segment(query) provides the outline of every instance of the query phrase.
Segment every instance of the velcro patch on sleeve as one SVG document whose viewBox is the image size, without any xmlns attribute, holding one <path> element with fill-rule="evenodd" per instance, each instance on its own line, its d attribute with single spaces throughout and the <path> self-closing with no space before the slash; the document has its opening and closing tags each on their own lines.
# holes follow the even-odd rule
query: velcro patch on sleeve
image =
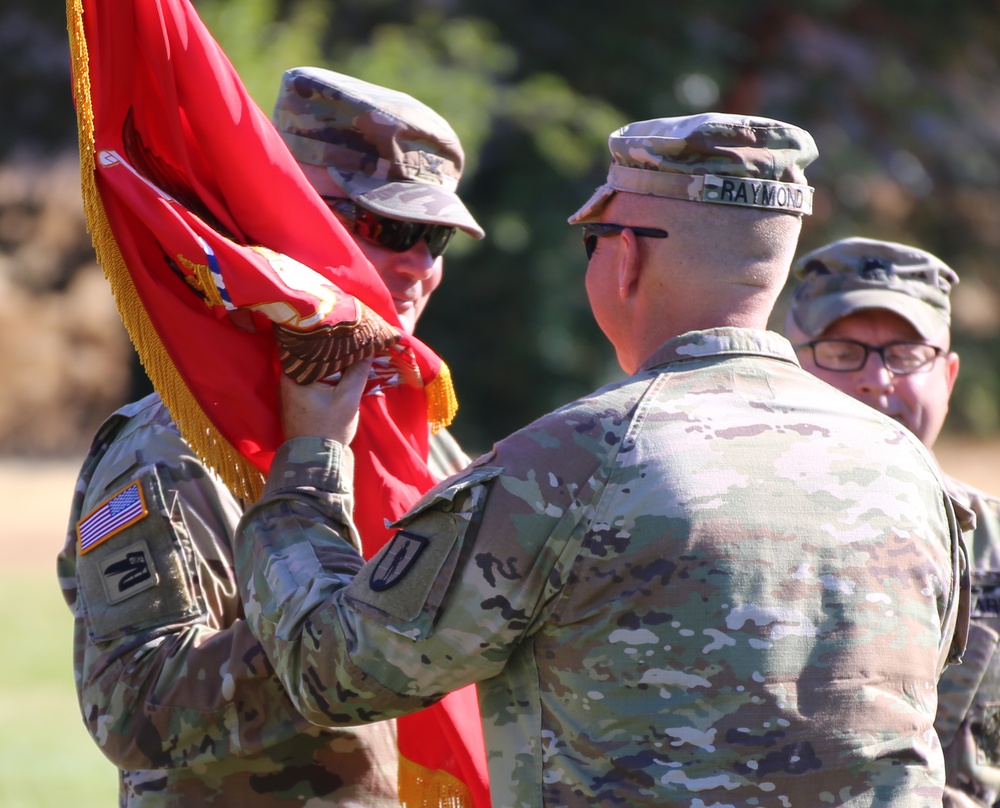
<svg viewBox="0 0 1000 808">
<path fill-rule="evenodd" d="M 87 553 L 111 537 L 149 515 L 141 485 L 138 481 L 134 481 L 101 503 L 77 523 L 77 532 L 80 556 Z"/>
<path fill-rule="evenodd" d="M 400 529 L 372 561 L 365 565 L 346 591 L 347 597 L 356 604 L 375 608 L 367 615 L 376 622 L 392 630 L 408 633 L 415 637 L 422 636 L 429 630 L 454 571 L 455 559 L 452 551 L 459 536 L 456 523 L 451 514 L 427 510 L 404 529 Z"/>
<path fill-rule="evenodd" d="M 405 530 L 399 530 L 392 538 L 386 551 L 382 555 L 369 581 L 369 585 L 372 590 L 379 592 L 387 590 L 402 579 L 415 562 L 428 543 L 428 539 Z"/>
<path fill-rule="evenodd" d="M 145 541 L 141 541 L 117 551 L 101 560 L 100 565 L 101 578 L 109 604 L 116 604 L 130 597 L 155 586 L 159 580 L 150 551 Z"/>
<path fill-rule="evenodd" d="M 476 522 L 484 505 L 489 482 L 503 474 L 503 467 L 483 465 L 478 460 L 460 476 L 452 478 L 433 489 L 403 517 L 390 525 L 397 532 L 370 562 L 365 565 L 345 590 L 345 596 L 365 617 L 390 630 L 418 639 L 429 635 L 449 589 L 461 555 L 461 545 L 472 522 Z"/>
</svg>

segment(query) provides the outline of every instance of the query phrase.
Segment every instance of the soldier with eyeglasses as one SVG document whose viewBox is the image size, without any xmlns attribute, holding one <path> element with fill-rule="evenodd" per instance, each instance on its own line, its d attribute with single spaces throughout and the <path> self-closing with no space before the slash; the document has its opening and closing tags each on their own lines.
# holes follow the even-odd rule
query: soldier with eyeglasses
<svg viewBox="0 0 1000 808">
<path fill-rule="evenodd" d="M 792 270 L 797 280 L 784 331 L 794 344 L 803 367 L 835 387 L 903 424 L 931 449 L 942 429 L 959 366 L 959 356 L 950 349 L 951 289 L 960 281 L 955 271 L 931 253 L 907 245 L 864 238 L 846 238 L 799 257 Z M 947 668 L 940 682 L 936 727 L 945 750 L 948 780 L 944 802 L 946 808 L 997 806 L 1000 795 L 1000 655 L 997 650 L 1000 627 L 1000 500 L 947 476 L 948 492 L 975 514 L 975 528 L 964 533 L 972 566 L 973 620 L 963 665 Z"/>
<path fill-rule="evenodd" d="M 77 482 L 66 545 L 58 561 L 64 595 L 75 611 L 75 668 L 83 708 L 103 753 L 119 767 L 121 806 L 131 808 L 218 805 L 264 808 L 307 805 L 316 808 L 390 808 L 401 805 L 396 781 L 399 757 L 394 720 L 355 728 L 326 729 L 310 724 L 294 707 L 245 620 L 235 582 L 232 537 L 244 507 L 184 441 L 157 393 L 114 412 L 99 430 Z M 465 157 L 457 135 L 442 117 L 411 96 L 332 71 L 303 66 L 285 72 L 272 118 L 305 175 L 349 231 L 389 289 L 402 330 L 412 333 L 429 298 L 442 280 L 442 253 L 458 229 L 477 239 L 484 233 L 456 192 Z M 465 466 L 469 459 L 443 428 L 430 437 L 429 468 L 442 478 Z M 103 536 L 93 548 L 78 553 L 77 528 Z M 139 503 L 139 488 L 159 492 L 162 502 Z M 128 520 L 110 514 L 128 505 L 136 510 Z M 146 553 L 156 560 L 157 576 L 150 573 Z"/>
</svg>

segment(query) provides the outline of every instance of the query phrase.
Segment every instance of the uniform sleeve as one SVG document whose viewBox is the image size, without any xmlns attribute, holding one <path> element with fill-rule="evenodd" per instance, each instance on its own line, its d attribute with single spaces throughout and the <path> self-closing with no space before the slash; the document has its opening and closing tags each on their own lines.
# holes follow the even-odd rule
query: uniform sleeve
<svg viewBox="0 0 1000 808">
<path fill-rule="evenodd" d="M 944 804 L 948 806 L 993 804 L 1000 787 L 1000 732 L 997 727 L 1000 713 L 1000 577 L 1000 503 L 993 497 L 951 479 L 949 489 L 955 498 L 975 514 L 975 526 L 964 534 L 972 562 L 971 576 L 972 614 L 967 645 L 961 664 L 948 666 L 938 684 L 938 707 L 935 724 L 944 751 L 947 785 Z"/>
<path fill-rule="evenodd" d="M 983 570 L 1000 571 L 1000 499 L 973 489 L 970 493 L 970 507 L 976 515 L 976 526 L 973 534 L 971 550 L 973 569 L 978 571 Z"/>
<path fill-rule="evenodd" d="M 231 538 L 242 509 L 226 488 L 204 468 L 172 429 L 150 424 L 112 444 L 81 491 L 60 567 L 65 594 L 75 613 L 74 662 L 79 697 L 86 726 L 106 756 L 122 769 L 153 769 L 188 766 L 257 752 L 298 734 L 308 723 L 296 712 L 242 616 L 231 559 Z"/>
<path fill-rule="evenodd" d="M 243 516 L 236 540 L 238 579 L 250 622 L 301 712 L 320 724 L 356 724 L 400 715 L 423 707 L 456 688 L 497 675 L 516 648 L 529 637 L 559 593 L 564 574 L 578 550 L 581 509 L 573 506 L 572 487 L 505 469 L 498 456 L 487 456 L 430 492 L 397 524 L 394 536 L 366 566 L 341 536 L 350 534 L 352 460 L 348 448 L 312 437 L 288 441 L 276 455 L 264 496 Z"/>
</svg>

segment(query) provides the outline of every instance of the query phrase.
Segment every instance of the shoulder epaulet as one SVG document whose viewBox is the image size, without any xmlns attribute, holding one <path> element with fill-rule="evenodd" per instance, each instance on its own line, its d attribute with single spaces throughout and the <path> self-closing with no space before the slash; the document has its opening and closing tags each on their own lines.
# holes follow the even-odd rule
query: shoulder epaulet
<svg viewBox="0 0 1000 808">
<path fill-rule="evenodd" d="M 107 417 L 96 432 L 93 442 L 93 446 L 108 443 L 127 429 L 135 429 L 150 424 L 157 424 L 177 431 L 165 406 L 157 393 L 152 393 L 141 399 L 124 405 Z"/>
</svg>

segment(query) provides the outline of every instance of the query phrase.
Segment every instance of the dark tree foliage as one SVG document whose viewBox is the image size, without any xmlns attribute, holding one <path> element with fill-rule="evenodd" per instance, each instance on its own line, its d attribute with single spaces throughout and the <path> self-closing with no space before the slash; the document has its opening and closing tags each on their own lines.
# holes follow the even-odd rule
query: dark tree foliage
<svg viewBox="0 0 1000 808">
<path fill-rule="evenodd" d="M 472 450 L 620 374 L 612 352 L 591 319 L 583 285 L 586 263 L 578 231 L 565 221 L 603 179 L 607 164 L 606 137 L 612 129 L 632 120 L 713 110 L 763 115 L 795 122 L 814 133 L 821 156 L 808 173 L 816 191 L 816 213 L 804 223 L 801 250 L 856 234 L 907 242 L 938 254 L 958 270 L 953 337 L 963 361 L 948 428 L 985 434 L 1000 429 L 1000 279 L 995 258 L 1000 242 L 1000 11 L 996 0 L 945 4 L 924 0 L 813 0 L 704 0 L 692 5 L 643 0 L 620 4 L 585 0 L 199 0 L 196 4 L 264 109 L 270 109 L 280 70 L 309 60 L 413 93 L 450 119 L 462 138 L 470 161 L 460 190 L 488 234 L 484 243 L 458 237 L 447 255 L 445 278 L 417 332 L 452 366 L 462 408 L 453 430 Z M 18 126 L 0 130 L 0 155 L 20 145 L 57 147 L 76 138 L 70 106 L 61 6 L 0 11 L 0 98 Z M 780 301 L 773 323 L 779 327 L 785 303 Z"/>
<path fill-rule="evenodd" d="M 65 7 L 60 3 L 31 4 L 6 1 L 0 3 L 0 105 L 5 123 L 0 126 L 0 159 L 13 152 L 48 153 L 74 145 L 77 139 L 74 113 L 71 98 L 69 72 L 69 56 L 66 40 Z"/>
<path fill-rule="evenodd" d="M 964 283 L 955 292 L 954 342 L 964 361 L 953 402 L 950 429 L 985 433 L 998 429 L 1000 285 L 995 256 L 1000 240 L 1000 47 L 1000 19 L 996 2 L 971 2 L 955 7 L 926 2 L 826 2 L 809 4 L 712 0 L 689 6 L 645 0 L 617 9 L 604 3 L 527 3 L 522 0 L 468 0 L 451 5 L 452 13 L 476 14 L 492 20 L 518 51 L 518 76 L 547 71 L 563 76 L 578 93 L 605 100 L 621 111 L 624 121 L 713 109 L 765 115 L 799 123 L 815 134 L 822 155 L 809 173 L 817 192 L 817 213 L 806 222 L 801 242 L 803 252 L 839 237 L 858 235 L 909 242 L 936 253 L 958 269 Z M 521 191 L 514 191 L 535 224 L 524 283 L 536 288 L 515 320 L 538 323 L 538 276 L 549 269 L 565 287 L 559 298 L 562 307 L 585 305 L 578 293 L 584 261 L 571 244 L 564 259 L 552 255 L 565 217 L 585 196 L 578 179 L 563 180 L 563 187 L 540 166 L 518 174 Z M 607 371 L 606 350 L 579 318 L 573 317 L 572 351 L 547 353 L 536 339 L 535 352 L 506 358 L 506 363 L 531 365 L 541 391 L 563 393 L 598 382 Z M 473 418 L 496 433 L 535 413 L 529 410 L 499 410 L 495 428 L 483 417 L 485 401 L 475 401 Z M 477 174 L 468 193 L 479 211 L 496 209 L 497 200 Z M 607 153 L 601 150 L 587 175 L 593 184 L 600 182 Z M 488 140 L 486 146 L 523 165 L 527 160 Z M 542 393 L 525 402 L 541 410 L 555 402 Z M 504 257 L 488 249 L 479 266 L 488 266 Z M 504 296 L 493 301 L 497 305 L 520 306 L 521 300 Z M 603 358 L 583 368 L 573 360 L 582 356 Z M 462 295 L 452 266 L 450 294 Z M 505 380 L 496 375 L 485 383 L 496 390 Z M 503 331 L 490 344 L 508 348 Z M 780 325 L 785 303 L 780 302 L 773 325 Z"/>
</svg>

